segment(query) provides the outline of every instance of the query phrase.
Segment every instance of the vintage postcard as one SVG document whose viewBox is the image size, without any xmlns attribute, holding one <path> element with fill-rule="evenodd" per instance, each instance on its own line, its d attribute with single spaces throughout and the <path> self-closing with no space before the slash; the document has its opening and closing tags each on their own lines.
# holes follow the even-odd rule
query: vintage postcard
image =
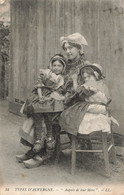
<svg viewBox="0 0 124 195">
<path fill-rule="evenodd" d="M 124 79 L 124 57 L 123 53 L 124 47 L 124 0 L 116 1 L 118 0 L 0 0 L 0 195 L 54 195 L 58 194 L 67 195 L 98 195 L 124 195 L 124 189 L 124 108 L 123 104 L 124 96 L 123 77 Z"/>
</svg>

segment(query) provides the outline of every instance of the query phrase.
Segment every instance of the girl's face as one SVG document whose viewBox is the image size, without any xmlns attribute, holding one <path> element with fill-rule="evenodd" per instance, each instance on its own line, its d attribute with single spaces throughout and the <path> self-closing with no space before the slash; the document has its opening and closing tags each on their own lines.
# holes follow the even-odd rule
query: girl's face
<svg viewBox="0 0 124 195">
<path fill-rule="evenodd" d="M 57 75 L 62 73 L 63 69 L 63 64 L 58 60 L 57 60 L 53 62 L 52 65 L 52 72 L 56 74 Z"/>
<path fill-rule="evenodd" d="M 87 82 L 91 82 L 96 81 L 96 79 L 94 75 L 89 74 L 85 72 L 84 72 L 83 76 L 85 83 Z"/>
<path fill-rule="evenodd" d="M 71 46 L 69 43 L 65 43 L 64 48 L 65 51 L 68 59 L 71 60 L 75 60 L 79 58 L 80 56 L 80 50 L 75 47 Z"/>
</svg>

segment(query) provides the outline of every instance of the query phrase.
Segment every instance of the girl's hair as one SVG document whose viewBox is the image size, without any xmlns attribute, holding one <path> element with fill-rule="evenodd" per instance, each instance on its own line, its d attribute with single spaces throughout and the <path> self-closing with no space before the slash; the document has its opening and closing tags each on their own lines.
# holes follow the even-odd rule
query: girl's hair
<svg viewBox="0 0 124 195">
<path fill-rule="evenodd" d="M 81 70 L 81 74 L 82 78 L 85 72 L 86 73 L 90 75 L 92 75 L 97 79 L 95 80 L 99 80 L 102 79 L 100 74 L 97 72 L 97 75 L 96 75 L 94 70 L 90 67 L 86 67 Z"/>
</svg>

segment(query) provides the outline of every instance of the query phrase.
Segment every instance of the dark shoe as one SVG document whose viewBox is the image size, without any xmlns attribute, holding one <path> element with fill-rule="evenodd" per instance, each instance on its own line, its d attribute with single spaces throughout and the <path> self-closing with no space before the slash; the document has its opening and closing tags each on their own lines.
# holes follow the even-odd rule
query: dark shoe
<svg viewBox="0 0 124 195">
<path fill-rule="evenodd" d="M 16 158 L 19 163 L 22 163 L 23 161 L 28 160 L 34 157 L 35 153 L 33 152 L 35 151 L 29 150 L 26 154 L 16 155 Z"/>
<path fill-rule="evenodd" d="M 35 168 L 40 166 L 41 164 L 42 166 L 42 160 L 40 161 L 41 160 L 37 160 L 33 158 L 25 161 L 23 161 L 23 164 L 25 167 L 30 169 L 31 168 Z"/>
<path fill-rule="evenodd" d="M 20 155 L 16 155 L 16 159 L 19 163 L 23 163 L 22 162 L 29 159 L 26 154 L 22 154 Z"/>
<path fill-rule="evenodd" d="M 47 154 L 42 155 L 44 156 L 38 155 L 37 155 L 33 158 L 35 159 L 43 162 L 48 159 L 52 157 L 46 153 Z"/>
<path fill-rule="evenodd" d="M 25 167 L 31 169 L 29 168 L 34 168 L 38 167 L 47 163 L 47 161 L 52 157 L 50 155 L 46 154 L 43 156 L 42 156 L 38 154 L 34 156 L 34 158 L 24 161 L 23 160 L 23 164 Z"/>
</svg>

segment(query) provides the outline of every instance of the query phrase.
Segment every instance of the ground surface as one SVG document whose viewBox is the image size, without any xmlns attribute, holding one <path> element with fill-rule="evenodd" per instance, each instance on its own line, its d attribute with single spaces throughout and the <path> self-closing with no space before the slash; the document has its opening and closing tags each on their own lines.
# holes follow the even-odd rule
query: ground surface
<svg viewBox="0 0 124 195">
<path fill-rule="evenodd" d="M 75 176 L 70 175 L 70 151 L 67 150 L 65 154 L 61 158 L 59 165 L 55 165 L 51 163 L 48 165 L 43 165 L 39 167 L 32 169 L 28 169 L 24 168 L 22 164 L 16 162 L 16 157 L 15 159 L 16 154 L 19 154 L 25 151 L 25 147 L 19 143 L 19 136 L 18 134 L 19 128 L 22 124 L 24 120 L 23 118 L 8 112 L 8 105 L 7 101 L 0 101 L 0 176 L 1 176 L 0 180 L 1 186 L 17 186 L 22 187 L 27 186 L 48 186 L 46 187 L 54 186 L 54 188 L 58 188 L 56 187 L 61 185 L 62 191 L 65 186 L 70 186 L 69 189 L 76 187 L 80 186 L 80 190 L 84 186 L 90 186 L 88 187 L 97 186 L 102 192 L 102 187 L 111 185 L 114 186 L 123 185 L 124 181 L 124 162 L 123 164 L 124 148 L 122 147 L 116 147 L 117 153 L 118 153 L 117 158 L 117 166 L 111 164 L 111 178 L 106 178 L 102 175 L 104 174 L 102 163 L 96 161 L 91 159 L 92 158 L 85 159 L 85 163 L 79 162 L 77 163 L 77 167 Z M 8 193 L 6 191 L 5 195 Z M 94 193 L 89 193 L 92 194 Z"/>
</svg>

